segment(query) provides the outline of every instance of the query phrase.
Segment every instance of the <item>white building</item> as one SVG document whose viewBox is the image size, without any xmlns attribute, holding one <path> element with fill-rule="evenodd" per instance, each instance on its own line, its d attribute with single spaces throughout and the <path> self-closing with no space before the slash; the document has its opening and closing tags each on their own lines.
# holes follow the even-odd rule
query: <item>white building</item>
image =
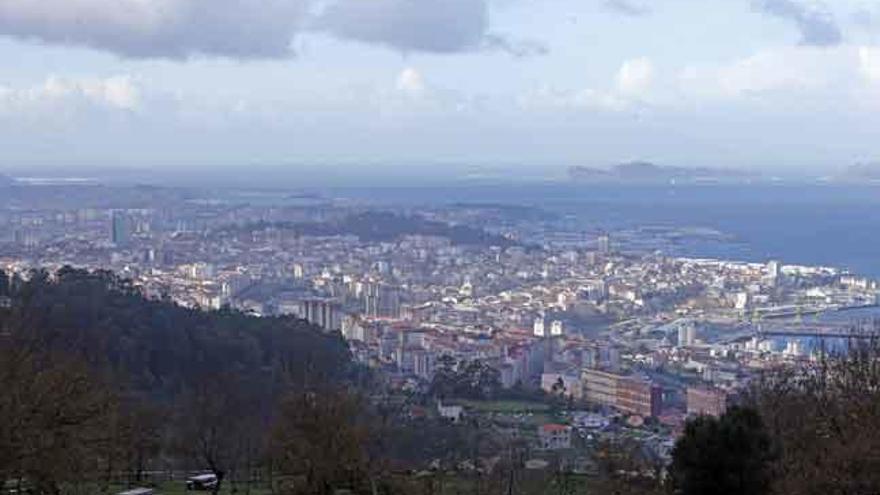
<svg viewBox="0 0 880 495">
<path fill-rule="evenodd" d="M 786 348 L 783 352 L 786 356 L 797 357 L 802 355 L 802 347 L 800 341 L 796 340 L 797 339 L 792 339 L 786 343 Z"/>
<path fill-rule="evenodd" d="M 598 237 L 597 242 L 597 251 L 602 254 L 608 254 L 612 251 L 611 244 L 611 240 L 609 234 L 603 234 Z"/>
<path fill-rule="evenodd" d="M 697 331 L 696 326 L 693 322 L 690 322 L 679 325 L 677 338 L 679 347 L 689 347 L 695 345 Z"/>
<path fill-rule="evenodd" d="M 540 337 L 545 337 L 545 322 L 543 317 L 537 317 L 534 321 L 533 328 L 533 332 L 535 336 Z"/>
<path fill-rule="evenodd" d="M 746 292 L 738 292 L 735 297 L 735 309 L 744 310 L 748 308 L 750 300 L 749 294 Z"/>
<path fill-rule="evenodd" d="M 780 262 L 773 260 L 767 263 L 766 268 L 766 276 L 769 282 L 774 285 L 777 283 L 780 275 Z"/>
<path fill-rule="evenodd" d="M 443 402 L 438 402 L 437 409 L 439 414 L 442 418 L 450 420 L 454 422 L 458 422 L 461 420 L 463 413 L 463 407 L 458 405 L 446 406 L 441 403 Z"/>
</svg>

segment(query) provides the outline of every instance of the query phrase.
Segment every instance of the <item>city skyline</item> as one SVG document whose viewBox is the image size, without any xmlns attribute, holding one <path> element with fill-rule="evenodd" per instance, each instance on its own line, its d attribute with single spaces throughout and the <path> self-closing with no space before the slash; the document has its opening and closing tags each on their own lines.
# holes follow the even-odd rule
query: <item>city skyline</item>
<svg viewBox="0 0 880 495">
<path fill-rule="evenodd" d="M 31 3 L 0 1 L 0 56 L 11 62 L 0 79 L 0 128 L 9 140 L 0 153 L 0 171 L 93 166 L 121 169 L 139 167 L 338 164 L 343 167 L 419 164 L 423 170 L 452 164 L 508 167 L 513 170 L 540 171 L 574 165 L 604 167 L 638 159 L 670 165 L 734 167 L 774 174 L 805 170 L 820 174 L 880 158 L 875 132 L 880 101 L 880 12 L 871 2 L 770 0 L 638 2 L 634 0 L 529 2 L 524 0 L 379 1 L 369 7 L 354 1 L 273 0 L 257 11 L 234 1 L 214 2 L 211 7 L 179 0 L 157 2 L 89 0 Z"/>
</svg>

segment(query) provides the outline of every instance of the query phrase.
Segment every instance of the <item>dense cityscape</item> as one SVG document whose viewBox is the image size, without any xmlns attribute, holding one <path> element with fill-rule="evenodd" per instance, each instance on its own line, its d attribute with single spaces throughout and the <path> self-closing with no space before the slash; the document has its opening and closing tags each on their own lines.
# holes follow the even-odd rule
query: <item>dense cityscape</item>
<svg viewBox="0 0 880 495">
<path fill-rule="evenodd" d="M 851 337 L 858 329 L 858 313 L 880 303 L 877 281 L 831 267 L 789 265 L 778 259 L 761 262 L 671 257 L 652 247 L 653 239 L 631 231 L 574 231 L 551 212 L 500 204 L 466 204 L 384 207 L 328 197 L 251 192 L 87 185 L 9 185 L 0 218 L 3 234 L 0 268 L 26 279 L 33 268 L 56 270 L 64 266 L 111 271 L 133 283 L 146 297 L 209 311 L 232 309 L 257 317 L 291 315 L 344 337 L 356 361 L 379 374 L 385 393 L 401 396 L 421 391 L 434 400 L 409 412 L 460 421 L 478 417 L 493 425 L 494 434 L 527 438 L 539 464 L 547 451 L 563 457 L 579 472 L 590 472 L 603 440 L 636 440 L 661 467 L 669 462 L 671 451 L 689 416 L 720 416 L 760 371 L 817 360 L 824 344 Z M 492 379 L 473 394 L 438 393 L 438 376 L 461 371 L 475 363 L 488 368 Z M 548 411 L 560 399 L 566 404 L 563 413 Z M 501 397 L 523 397 L 519 400 L 487 400 Z"/>
</svg>

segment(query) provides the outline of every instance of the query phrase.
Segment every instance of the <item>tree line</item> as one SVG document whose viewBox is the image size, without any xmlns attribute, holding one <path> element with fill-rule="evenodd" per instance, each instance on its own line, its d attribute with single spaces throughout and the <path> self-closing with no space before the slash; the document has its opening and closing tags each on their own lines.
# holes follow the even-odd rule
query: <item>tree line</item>
<svg viewBox="0 0 880 495">
<path fill-rule="evenodd" d="M 36 270 L 21 278 L 0 272 L 0 422 L 0 483 L 17 493 L 60 494 L 110 493 L 121 485 L 142 485 L 151 471 L 209 471 L 219 478 L 215 492 L 232 483 L 237 491 L 250 491 L 250 480 L 260 479 L 274 487 L 274 493 L 328 494 L 341 487 L 360 493 L 388 493 L 372 443 L 380 429 L 370 426 L 369 405 L 351 389 L 357 374 L 343 339 L 295 318 L 255 318 L 230 310 L 206 312 L 181 307 L 171 302 L 145 299 L 131 283 L 110 273 L 64 268 L 54 273 Z"/>
<path fill-rule="evenodd" d="M 850 340 L 845 346 L 822 350 L 814 361 L 776 368 L 759 375 L 738 405 L 719 418 L 698 418 L 688 423 L 685 433 L 674 448 L 669 485 L 672 492 L 687 495 L 718 494 L 762 494 L 836 495 L 880 493 L 880 338 L 875 330 Z"/>
</svg>

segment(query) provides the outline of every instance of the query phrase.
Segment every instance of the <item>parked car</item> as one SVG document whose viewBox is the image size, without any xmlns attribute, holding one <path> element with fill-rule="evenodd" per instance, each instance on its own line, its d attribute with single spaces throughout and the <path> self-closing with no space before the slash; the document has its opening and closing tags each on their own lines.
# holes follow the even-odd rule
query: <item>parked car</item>
<svg viewBox="0 0 880 495">
<path fill-rule="evenodd" d="M 138 487 L 140 488 L 135 488 L 120 492 L 116 495 L 156 495 L 156 491 L 152 488 L 148 488 Z"/>
<path fill-rule="evenodd" d="M 188 477 L 186 483 L 186 489 L 192 491 L 210 491 L 216 487 L 218 483 L 218 479 L 216 475 L 211 473 Z"/>
</svg>

